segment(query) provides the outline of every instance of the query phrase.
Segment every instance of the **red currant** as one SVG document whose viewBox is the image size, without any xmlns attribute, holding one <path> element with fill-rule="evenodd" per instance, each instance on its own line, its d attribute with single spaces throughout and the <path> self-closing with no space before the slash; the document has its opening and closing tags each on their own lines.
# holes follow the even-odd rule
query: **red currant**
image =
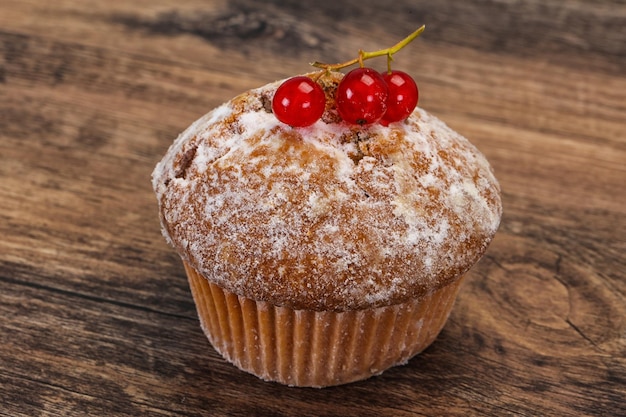
<svg viewBox="0 0 626 417">
<path fill-rule="evenodd" d="M 389 89 L 389 95 L 387 101 L 387 110 L 381 120 L 381 124 L 386 126 L 390 123 L 400 121 L 405 119 L 410 115 L 417 105 L 419 93 L 417 85 L 411 76 L 404 72 L 394 70 L 389 73 L 383 73 L 383 77 Z"/>
<path fill-rule="evenodd" d="M 346 74 L 337 87 L 336 96 L 336 104 L 337 110 L 342 119 L 349 123 L 362 125 L 374 123 L 382 118 L 386 110 L 386 105 L 388 94 L 388 88 L 382 76 L 376 71 L 370 68 L 356 68 Z"/>
<path fill-rule="evenodd" d="M 282 83 L 275 92 L 272 102 L 272 111 L 278 120 L 293 127 L 303 127 L 311 125 L 320 119 L 325 109 L 325 94 L 320 85 L 308 77 L 304 76 L 298 76 L 289 79 Z"/>
</svg>

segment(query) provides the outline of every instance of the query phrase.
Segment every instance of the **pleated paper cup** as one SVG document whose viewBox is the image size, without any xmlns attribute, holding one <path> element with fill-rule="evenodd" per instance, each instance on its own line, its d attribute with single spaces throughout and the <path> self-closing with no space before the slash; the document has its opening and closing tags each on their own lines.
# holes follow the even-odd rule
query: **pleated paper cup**
<svg viewBox="0 0 626 417">
<path fill-rule="evenodd" d="M 262 301 L 255 301 L 229 292 L 210 282 L 185 262 L 185 267 L 202 328 L 212 345 L 224 358 L 243 370 L 268 381 L 274 381 L 291 386 L 312 387 L 323 387 L 343 384 L 364 379 L 381 373 L 392 366 L 404 364 L 432 343 L 443 327 L 453 306 L 462 278 L 423 297 L 399 304 L 369 309 L 339 312 L 299 310 L 278 306 Z"/>
</svg>

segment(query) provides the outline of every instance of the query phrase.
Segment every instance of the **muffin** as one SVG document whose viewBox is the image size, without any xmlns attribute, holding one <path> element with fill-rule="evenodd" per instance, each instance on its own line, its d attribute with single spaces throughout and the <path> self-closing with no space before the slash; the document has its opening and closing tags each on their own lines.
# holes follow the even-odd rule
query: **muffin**
<svg viewBox="0 0 626 417">
<path fill-rule="evenodd" d="M 447 320 L 465 273 L 483 256 L 498 227 L 501 214 L 500 188 L 486 159 L 470 142 L 419 107 L 405 120 L 384 126 L 376 123 L 362 126 L 347 123 L 338 116 L 333 94 L 344 75 L 338 72 L 308 74 L 324 88 L 327 104 L 321 119 L 309 126 L 294 128 L 280 122 L 272 112 L 272 99 L 280 81 L 244 93 L 201 117 L 178 137 L 155 168 L 152 179 L 158 202 L 163 235 L 182 258 L 202 327 L 214 348 L 227 360 L 262 379 L 294 386 L 326 387 L 364 379 L 405 362 L 432 343 Z"/>
</svg>

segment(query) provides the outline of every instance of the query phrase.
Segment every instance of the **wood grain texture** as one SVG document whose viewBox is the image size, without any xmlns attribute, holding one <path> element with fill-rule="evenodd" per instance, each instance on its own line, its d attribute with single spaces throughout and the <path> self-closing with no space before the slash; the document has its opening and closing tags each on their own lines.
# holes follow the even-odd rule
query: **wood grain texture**
<svg viewBox="0 0 626 417">
<path fill-rule="evenodd" d="M 112 415 L 127 416 L 253 415 L 346 416 L 449 416 L 626 415 L 626 3 L 619 0 L 481 0 L 470 2 L 397 0 L 392 4 L 361 0 L 304 2 L 293 0 L 86 1 L 0 0 L 0 416 Z M 160 235 L 156 204 L 149 180 L 152 168 L 178 133 L 206 111 L 249 88 L 305 71 L 312 60 L 334 62 L 353 57 L 359 48 L 370 50 L 391 45 L 424 22 L 427 33 L 395 58 L 397 67 L 414 74 L 421 91 L 420 105 L 472 140 L 489 158 L 501 183 L 505 210 L 500 231 L 483 260 L 469 273 L 447 325 L 434 345 L 408 363 L 364 382 L 322 390 L 288 388 L 246 375 L 221 359 L 201 333 L 182 265 Z"/>
</svg>

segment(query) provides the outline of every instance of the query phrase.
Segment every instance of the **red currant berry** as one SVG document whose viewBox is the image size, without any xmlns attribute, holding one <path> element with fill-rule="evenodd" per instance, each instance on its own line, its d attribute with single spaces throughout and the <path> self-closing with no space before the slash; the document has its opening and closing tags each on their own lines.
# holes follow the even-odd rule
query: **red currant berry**
<svg viewBox="0 0 626 417">
<path fill-rule="evenodd" d="M 337 87 L 336 96 L 336 104 L 337 110 L 342 119 L 349 123 L 362 125 L 374 123 L 382 118 L 386 110 L 386 105 L 388 94 L 388 88 L 382 76 L 376 71 L 370 68 L 356 68 L 346 74 Z"/>
<path fill-rule="evenodd" d="M 272 111 L 278 120 L 293 127 L 302 127 L 311 125 L 320 119 L 325 109 L 325 94 L 320 85 L 308 77 L 304 76 L 296 76 L 285 81 L 279 86 L 274 95 L 272 102 Z"/>
<path fill-rule="evenodd" d="M 386 126 L 390 123 L 400 121 L 405 119 L 410 115 L 417 105 L 419 93 L 417 85 L 411 76 L 404 72 L 395 70 L 390 73 L 383 73 L 383 77 L 389 89 L 389 95 L 387 101 L 387 110 L 381 120 L 381 124 Z"/>
</svg>

